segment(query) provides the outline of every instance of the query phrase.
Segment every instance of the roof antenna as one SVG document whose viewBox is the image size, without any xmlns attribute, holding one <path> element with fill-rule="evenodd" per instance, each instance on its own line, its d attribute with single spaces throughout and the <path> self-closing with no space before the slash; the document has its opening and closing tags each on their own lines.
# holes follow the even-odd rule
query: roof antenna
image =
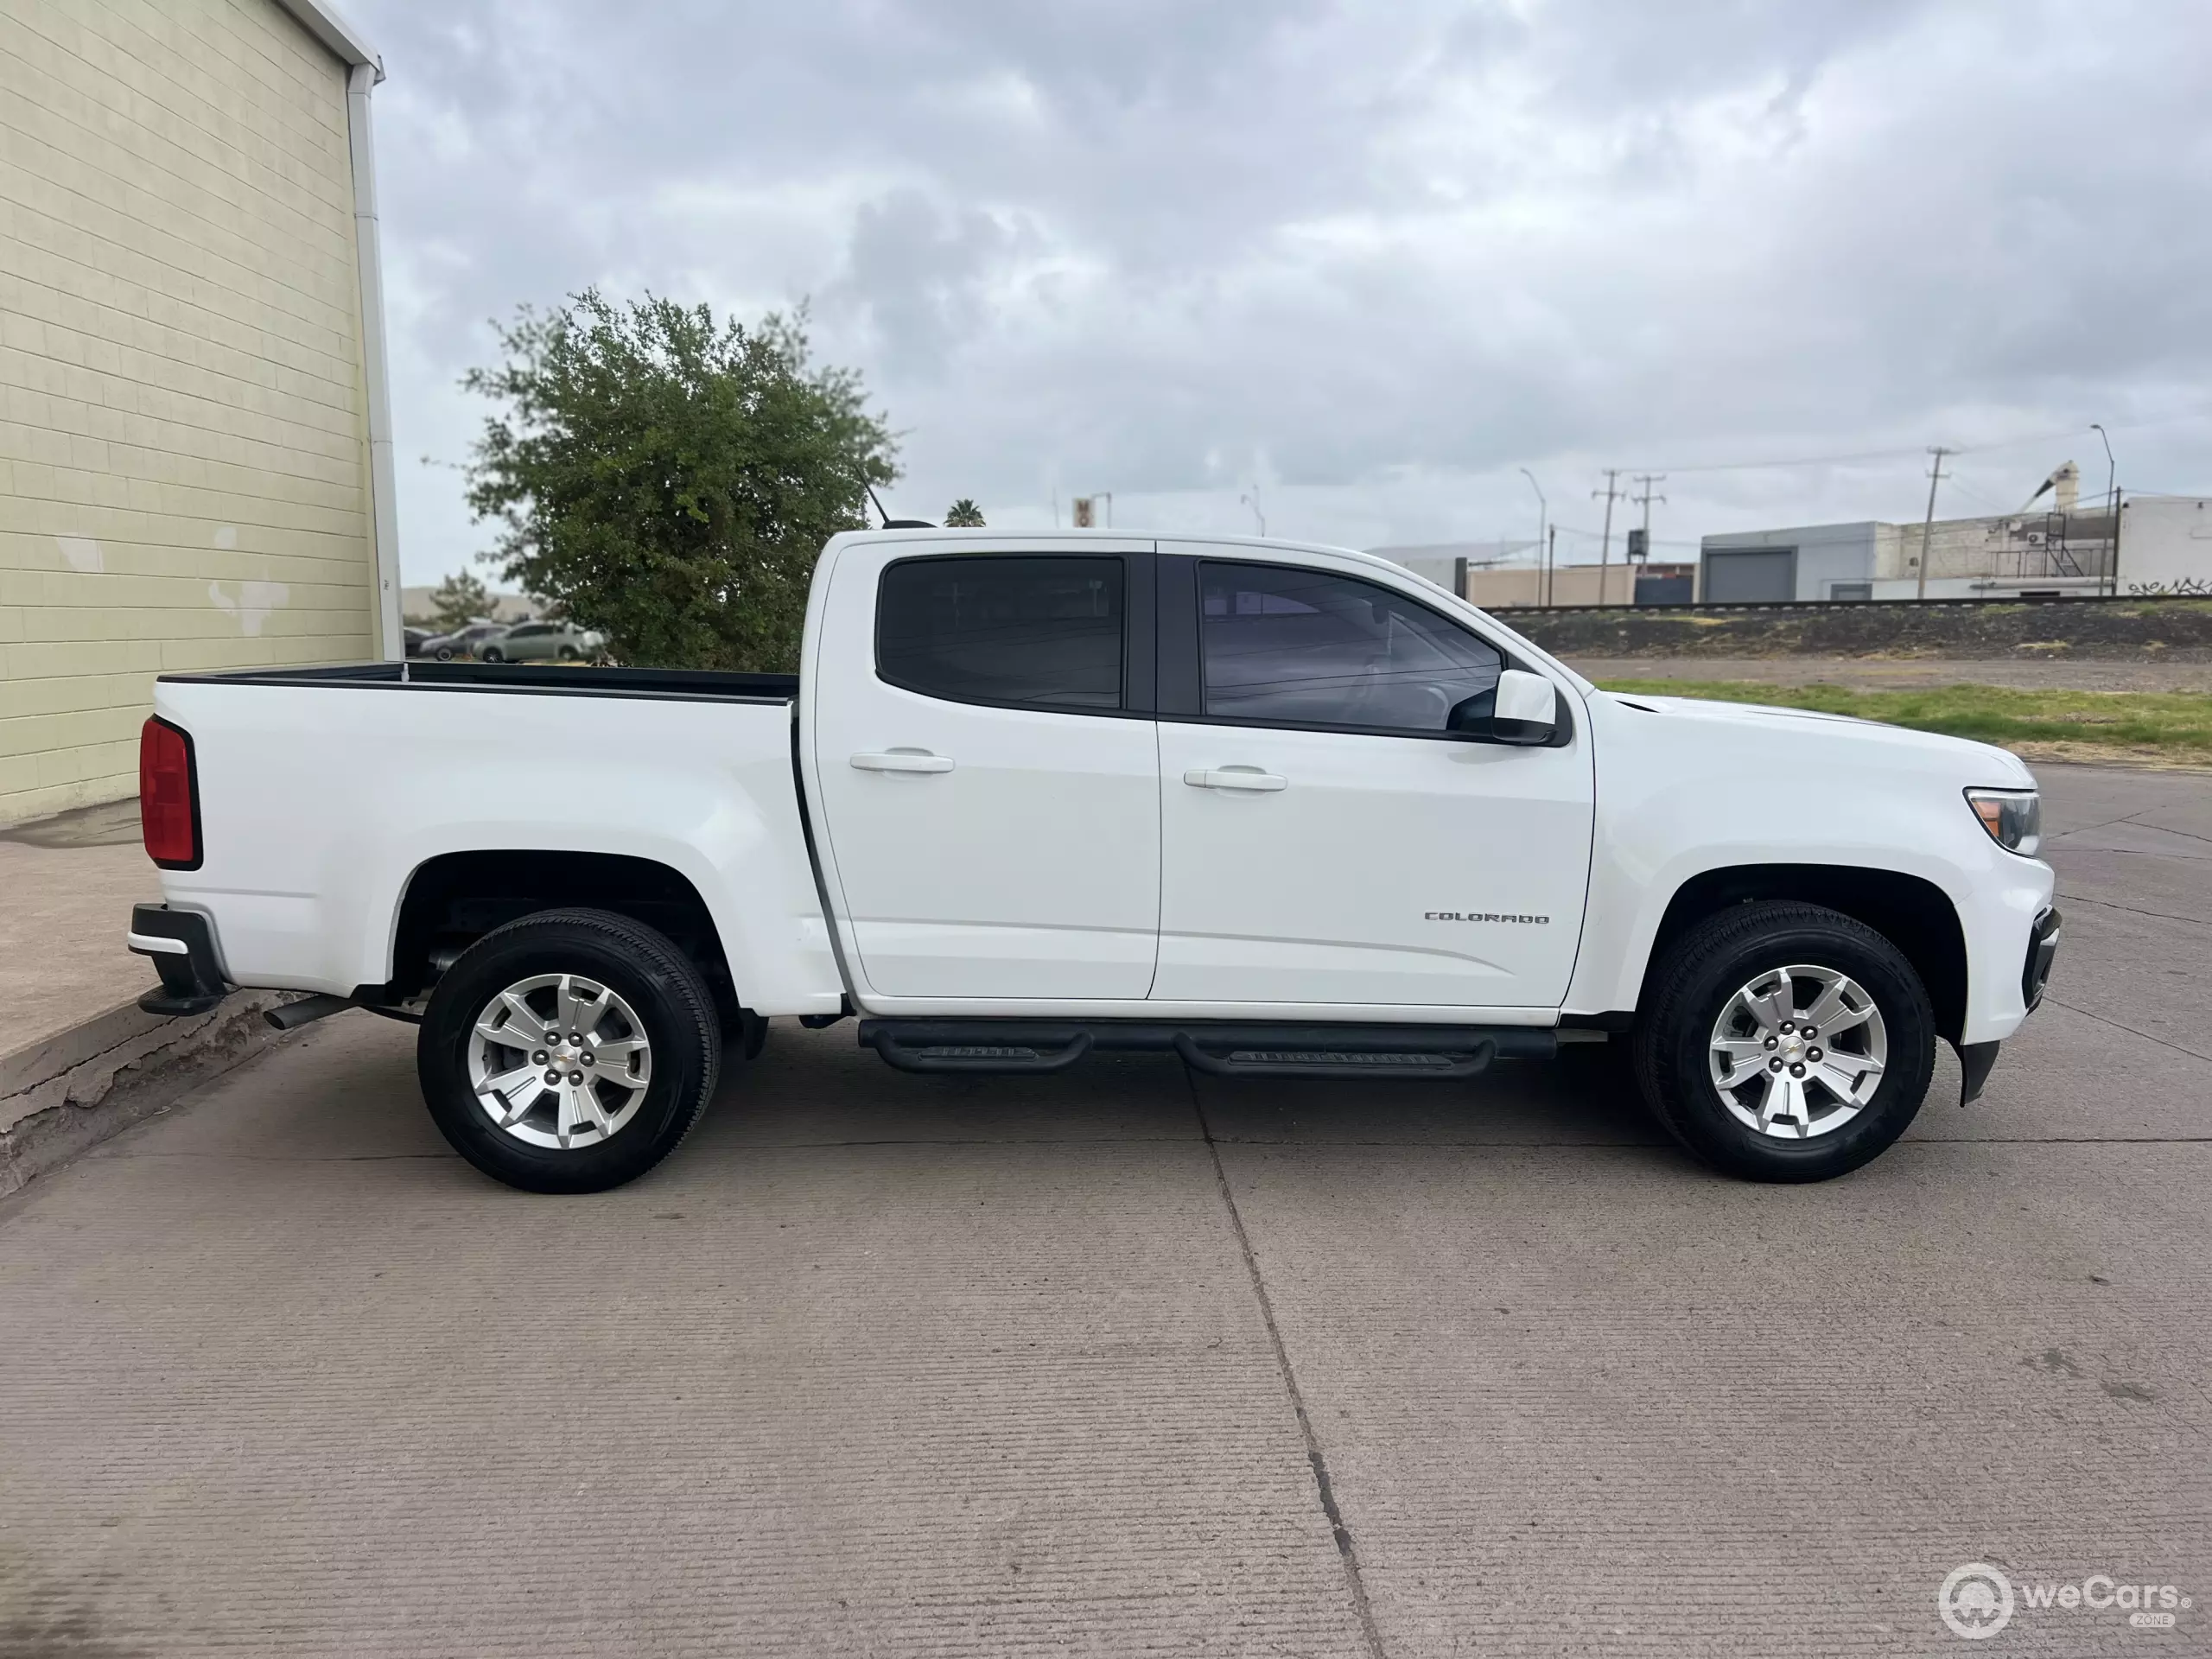
<svg viewBox="0 0 2212 1659">
<path fill-rule="evenodd" d="M 887 513 L 871 484 L 863 484 L 882 521 L 880 528 L 887 529 L 937 528 L 931 522 L 914 519 L 893 519 Z"/>
</svg>

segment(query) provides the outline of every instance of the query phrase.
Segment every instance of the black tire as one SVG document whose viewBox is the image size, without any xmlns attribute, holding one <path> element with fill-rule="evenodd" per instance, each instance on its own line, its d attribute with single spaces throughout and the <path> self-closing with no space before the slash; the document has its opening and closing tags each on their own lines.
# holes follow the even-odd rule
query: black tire
<svg viewBox="0 0 2212 1659">
<path fill-rule="evenodd" d="M 481 654 L 481 660 L 487 664 L 502 664 L 505 659 L 501 652 L 496 647 L 486 647 Z"/>
<path fill-rule="evenodd" d="M 718 1080 L 722 1052 L 712 995 L 696 966 L 663 934 L 627 918 L 602 910 L 569 909 L 539 912 L 499 928 L 477 941 L 438 982 L 428 1004 L 418 1041 L 418 1076 L 432 1117 L 451 1146 L 477 1168 L 509 1185 L 533 1192 L 575 1193 L 607 1190 L 635 1179 L 665 1159 L 696 1122 Z M 545 974 L 571 974 L 605 985 L 631 1006 L 651 1046 L 651 1078 L 634 1115 L 597 1144 L 573 1147 L 532 1146 L 497 1124 L 477 1096 L 469 1077 L 470 1042 L 477 1017 L 507 988 Z"/>
<path fill-rule="evenodd" d="M 434 654 L 436 661 L 442 662 L 450 662 L 455 655 L 454 649 L 448 645 L 437 647 Z"/>
<path fill-rule="evenodd" d="M 1930 998 L 1910 961 L 1886 938 L 1852 918 L 1819 906 L 1791 902 L 1758 902 L 1731 907 L 1692 928 L 1654 963 L 1647 981 L 1655 988 L 1639 1015 L 1632 1048 L 1637 1079 L 1655 1117 L 1691 1153 L 1717 1170 L 1743 1179 L 1775 1182 L 1818 1181 L 1847 1173 L 1876 1157 L 1904 1133 L 1923 1104 L 1933 1071 L 1936 1034 Z M 1834 1129 L 1803 1139 L 1783 1139 L 1748 1126 L 1729 1110 L 1708 1067 L 1708 1047 L 1722 1013 L 1738 989 L 1775 969 L 1802 964 L 1840 971 L 1872 996 L 1887 1034 L 1888 1062 L 1879 1082 L 1856 1116 Z"/>
<path fill-rule="evenodd" d="M 579 659 L 581 654 L 574 646 L 564 645 L 559 647 L 556 654 L 558 660 L 564 662 L 574 662 Z"/>
</svg>

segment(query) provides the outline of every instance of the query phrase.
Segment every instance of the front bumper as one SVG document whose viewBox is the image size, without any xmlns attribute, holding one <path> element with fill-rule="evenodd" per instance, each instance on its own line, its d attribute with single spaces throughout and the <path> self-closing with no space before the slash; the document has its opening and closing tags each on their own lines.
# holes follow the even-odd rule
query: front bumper
<svg viewBox="0 0 2212 1659">
<path fill-rule="evenodd" d="M 139 904 L 133 908 L 126 944 L 132 952 L 150 957 L 161 979 L 160 988 L 141 995 L 137 1006 L 149 1014 L 168 1016 L 194 1015 L 207 1012 L 224 1000 L 231 988 L 221 974 L 207 918 L 196 912 L 173 910 L 162 904 Z"/>
<path fill-rule="evenodd" d="M 2027 1014 L 2032 1014 L 2043 999 L 2059 942 L 2062 918 L 2056 908 L 2045 907 L 2033 923 L 2022 973 L 2021 986 L 2023 1006 Z M 1999 1055 L 1999 1041 L 1958 1045 L 1961 1071 L 1961 1105 L 1968 1103 L 1978 1098 Z"/>
<path fill-rule="evenodd" d="M 2062 918 L 2056 908 L 2047 908 L 2038 916 L 2031 930 L 2031 939 L 2023 970 L 2022 990 L 2024 1007 L 2031 1014 L 2040 1003 L 2046 988 L 2060 938 Z"/>
</svg>

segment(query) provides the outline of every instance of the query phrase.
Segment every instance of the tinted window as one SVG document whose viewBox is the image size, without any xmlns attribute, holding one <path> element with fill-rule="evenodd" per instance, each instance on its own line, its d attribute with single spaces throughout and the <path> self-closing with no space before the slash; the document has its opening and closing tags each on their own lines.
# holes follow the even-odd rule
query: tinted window
<svg viewBox="0 0 2212 1659">
<path fill-rule="evenodd" d="M 1122 705 L 1123 565 L 1119 558 L 1008 556 L 911 560 L 888 567 L 880 582 L 877 628 L 878 670 L 884 680 L 921 693 L 963 701 L 1046 708 L 1110 709 Z"/>
<path fill-rule="evenodd" d="M 1202 654 L 1206 713 L 1311 726 L 1339 726 L 1441 734 L 1454 705 L 1496 686 L 1503 663 L 1498 651 L 1420 604 L 1375 584 L 1315 570 L 1211 562 L 1200 567 Z"/>
</svg>

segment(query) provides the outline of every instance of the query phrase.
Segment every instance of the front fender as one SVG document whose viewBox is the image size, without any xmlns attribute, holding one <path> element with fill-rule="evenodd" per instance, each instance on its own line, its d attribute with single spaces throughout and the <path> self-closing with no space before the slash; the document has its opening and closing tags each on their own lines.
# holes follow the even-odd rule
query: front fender
<svg viewBox="0 0 2212 1659">
<path fill-rule="evenodd" d="M 1656 939 L 1673 899 L 1690 880 L 1719 871 L 1755 866 L 1808 866 L 1907 874 L 1933 885 L 1954 906 L 1967 957 L 1961 1040 L 1978 1043 L 2009 1035 L 2025 1014 L 2019 981 L 2033 920 L 2049 905 L 2054 880 L 2048 866 L 2004 851 L 1986 835 L 1964 801 L 1963 790 L 1978 785 L 2018 786 L 2024 769 L 2012 756 L 1982 746 L 1850 721 L 1729 719 L 1671 713 L 1670 700 L 1627 700 L 1599 694 L 1588 699 L 1598 743 L 1598 811 L 1587 925 L 1565 1011 L 1590 1016 L 1637 1008 Z"/>
</svg>

